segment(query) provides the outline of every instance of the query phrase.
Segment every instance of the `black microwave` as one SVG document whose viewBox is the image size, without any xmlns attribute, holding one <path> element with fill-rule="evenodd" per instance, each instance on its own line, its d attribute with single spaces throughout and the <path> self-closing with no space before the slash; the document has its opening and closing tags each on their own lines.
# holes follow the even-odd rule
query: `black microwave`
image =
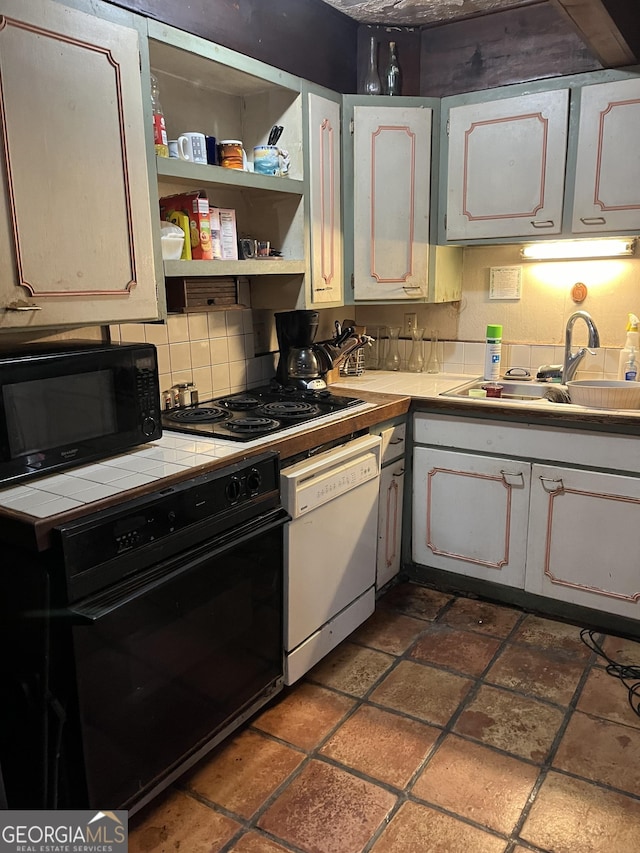
<svg viewBox="0 0 640 853">
<path fill-rule="evenodd" d="M 27 344 L 11 350 L 0 349 L 0 484 L 6 484 L 114 455 L 161 436 L 159 385 L 156 350 L 152 344 L 104 343 L 68 341 Z"/>
</svg>

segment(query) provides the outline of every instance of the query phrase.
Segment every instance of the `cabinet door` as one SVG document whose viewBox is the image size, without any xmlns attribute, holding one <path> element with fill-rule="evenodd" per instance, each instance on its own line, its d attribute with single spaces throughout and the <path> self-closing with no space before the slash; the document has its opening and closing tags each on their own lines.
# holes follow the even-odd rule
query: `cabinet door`
<svg viewBox="0 0 640 853">
<path fill-rule="evenodd" d="M 568 89 L 453 107 L 449 115 L 448 182 L 446 231 L 447 239 L 459 239 L 558 234 L 561 229 L 567 139 Z"/>
<path fill-rule="evenodd" d="M 640 79 L 622 81 L 589 86 L 582 88 L 578 138 L 572 231 L 577 233 L 636 229 L 640 227 L 640 148 L 638 142 L 640 138 Z"/>
<path fill-rule="evenodd" d="M 524 582 L 530 475 L 530 465 L 524 462 L 436 449 L 417 447 L 414 452 L 413 495 L 413 560 L 419 564 L 520 588 L 524 588 Z"/>
<path fill-rule="evenodd" d="M 424 107 L 358 107 L 354 107 L 354 299 L 359 300 L 380 300 L 415 299 L 427 296 L 427 274 L 428 270 L 431 128 L 432 110 Z"/>
<path fill-rule="evenodd" d="M 640 525 L 640 478 L 582 470 L 553 467 L 534 464 L 532 472 L 530 523 L 527 555 L 526 588 L 530 592 L 633 618 L 640 618 L 640 562 L 638 547 L 638 529 Z"/>
<path fill-rule="evenodd" d="M 397 575 L 400 569 L 401 551 L 402 517 L 404 478 L 404 462 L 400 461 L 382 469 L 380 481 L 380 498 L 379 503 L 377 569 L 376 585 L 378 590 Z"/>
<path fill-rule="evenodd" d="M 3 122 L 3 188 L 0 212 L 0 328 L 77 325 L 158 318 L 138 41 L 136 30 L 50 2 L 23 3 L 18 0 L 0 0 L 3 26 L 0 30 L 0 93 Z"/>
<path fill-rule="evenodd" d="M 310 224 L 311 254 L 311 301 L 313 306 L 319 306 L 325 303 L 343 303 L 342 244 L 340 197 L 341 176 L 340 163 L 340 105 L 310 92 L 309 99 Z"/>
</svg>

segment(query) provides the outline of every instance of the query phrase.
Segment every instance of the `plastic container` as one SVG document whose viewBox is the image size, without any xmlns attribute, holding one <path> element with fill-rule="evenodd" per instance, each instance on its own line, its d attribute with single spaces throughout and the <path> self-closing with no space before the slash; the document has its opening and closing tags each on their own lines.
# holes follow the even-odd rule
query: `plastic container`
<svg viewBox="0 0 640 853">
<path fill-rule="evenodd" d="M 634 349 L 637 354 L 640 350 L 640 321 L 636 315 L 629 313 L 626 329 L 626 339 L 624 347 L 620 352 L 617 379 L 624 380 L 630 358 Z"/>
<path fill-rule="evenodd" d="M 185 233 L 179 226 L 166 222 L 161 222 L 161 238 L 162 256 L 163 260 L 177 260 L 181 258 L 183 248 L 185 239 Z"/>
<path fill-rule="evenodd" d="M 501 355 L 502 335 L 503 329 L 502 325 L 488 325 L 486 329 L 485 363 L 484 368 L 484 379 L 495 383 L 500 377 L 501 369 Z"/>
</svg>

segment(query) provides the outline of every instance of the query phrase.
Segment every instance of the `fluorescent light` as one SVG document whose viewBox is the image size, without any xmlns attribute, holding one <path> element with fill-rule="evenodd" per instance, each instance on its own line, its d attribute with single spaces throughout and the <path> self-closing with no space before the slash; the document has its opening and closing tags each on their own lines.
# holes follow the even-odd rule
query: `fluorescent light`
<svg viewBox="0 0 640 853">
<path fill-rule="evenodd" d="M 596 259 L 603 258 L 631 256 L 635 255 L 636 238 L 620 238 L 610 239 L 606 238 L 597 240 L 576 240 L 541 242 L 522 246 L 521 255 L 524 260 Z"/>
</svg>

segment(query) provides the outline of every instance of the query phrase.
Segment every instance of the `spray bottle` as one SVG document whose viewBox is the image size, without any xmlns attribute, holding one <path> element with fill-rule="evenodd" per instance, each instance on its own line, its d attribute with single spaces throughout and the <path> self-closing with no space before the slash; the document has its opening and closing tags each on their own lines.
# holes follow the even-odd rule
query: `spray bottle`
<svg viewBox="0 0 640 853">
<path fill-rule="evenodd" d="M 620 353 L 617 379 L 624 380 L 628 364 L 633 350 L 635 363 L 635 355 L 640 349 L 640 321 L 636 315 L 628 313 L 628 322 L 626 328 L 626 341 L 624 347 Z"/>
</svg>

